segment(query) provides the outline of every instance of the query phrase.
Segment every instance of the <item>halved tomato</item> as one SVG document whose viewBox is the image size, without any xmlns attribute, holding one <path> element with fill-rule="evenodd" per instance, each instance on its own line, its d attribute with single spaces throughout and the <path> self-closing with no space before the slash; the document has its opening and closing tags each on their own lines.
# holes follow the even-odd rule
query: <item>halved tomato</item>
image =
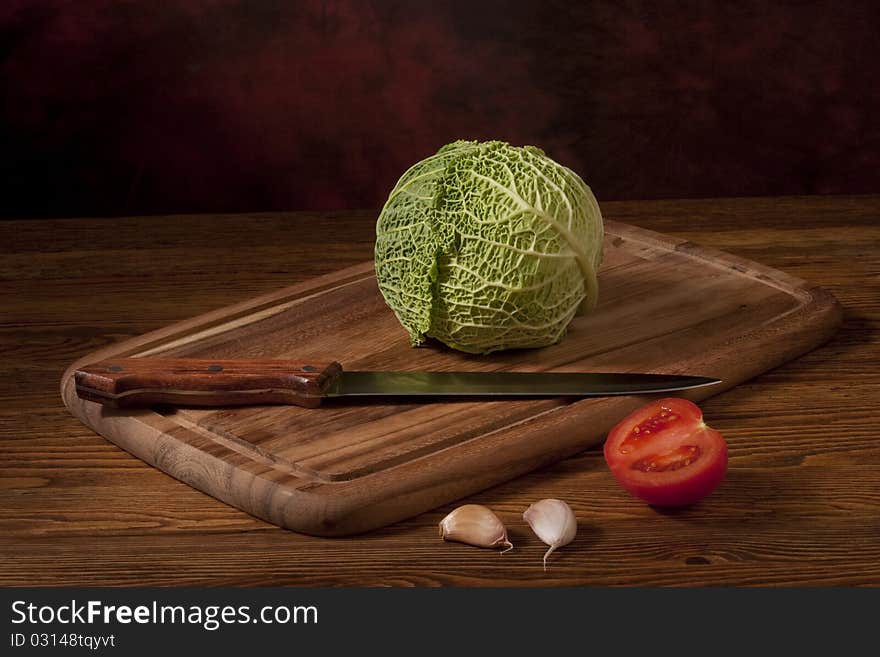
<svg viewBox="0 0 880 657">
<path fill-rule="evenodd" d="M 728 455 L 726 443 L 720 433 L 706 426 L 700 409 L 690 401 L 678 398 L 668 398 L 646 404 L 623 419 L 609 434 L 604 447 L 605 459 L 616 479 L 630 493 L 654 506 L 682 506 L 691 504 L 703 498 L 716 489 L 726 474 Z"/>
</svg>

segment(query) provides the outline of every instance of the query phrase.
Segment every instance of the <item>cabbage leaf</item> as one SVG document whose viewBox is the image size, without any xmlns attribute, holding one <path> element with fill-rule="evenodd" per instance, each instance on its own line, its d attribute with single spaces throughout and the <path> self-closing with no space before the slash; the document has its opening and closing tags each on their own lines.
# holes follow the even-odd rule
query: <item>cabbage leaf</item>
<svg viewBox="0 0 880 657">
<path fill-rule="evenodd" d="M 381 292 L 416 346 L 430 336 L 456 349 L 471 353 L 487 353 L 503 349 L 547 346 L 560 340 L 574 315 L 594 308 L 598 295 L 597 273 L 602 257 L 603 227 L 600 209 L 591 190 L 576 173 L 547 157 L 542 150 L 531 146 L 515 147 L 503 142 L 456 141 L 408 169 L 394 187 L 377 220 L 374 267 Z"/>
</svg>

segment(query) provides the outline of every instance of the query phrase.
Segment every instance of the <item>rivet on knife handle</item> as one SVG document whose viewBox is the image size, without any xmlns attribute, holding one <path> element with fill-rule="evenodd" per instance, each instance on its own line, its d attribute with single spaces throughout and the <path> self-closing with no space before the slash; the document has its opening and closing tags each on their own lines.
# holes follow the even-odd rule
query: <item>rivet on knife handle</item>
<svg viewBox="0 0 880 657">
<path fill-rule="evenodd" d="M 293 404 L 311 408 L 319 406 L 326 393 L 343 371 L 340 364 L 315 362 L 294 363 L 274 360 L 222 360 L 175 358 L 118 358 L 87 365 L 77 370 L 74 377 L 77 395 L 81 398 L 113 407 L 139 407 L 163 404 L 182 406 L 231 406 L 265 404 Z"/>
</svg>

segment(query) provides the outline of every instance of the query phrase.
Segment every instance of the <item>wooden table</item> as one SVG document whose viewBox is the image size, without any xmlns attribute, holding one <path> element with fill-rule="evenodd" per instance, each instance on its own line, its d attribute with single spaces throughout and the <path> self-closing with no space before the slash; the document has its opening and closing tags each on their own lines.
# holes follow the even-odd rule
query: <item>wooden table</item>
<svg viewBox="0 0 880 657">
<path fill-rule="evenodd" d="M 371 258 L 374 212 L 307 213 L 149 218 L 0 221 L 0 585 L 45 585 L 880 585 L 880 255 L 880 196 L 604 203 L 606 216 L 735 253 L 827 286 L 846 308 L 843 327 L 827 346 L 702 404 L 708 421 L 727 437 L 731 456 L 728 478 L 715 494 L 692 509 L 661 513 L 633 500 L 612 480 L 598 448 L 466 499 L 495 508 L 521 547 L 505 555 L 438 540 L 436 525 L 454 504 L 362 536 L 325 540 L 281 530 L 225 505 L 143 464 L 72 419 L 59 400 L 58 381 L 69 362 L 106 344 Z M 557 553 L 546 574 L 540 565 L 543 549 L 520 518 L 527 504 L 545 496 L 568 500 L 581 522 L 577 540 Z"/>
</svg>

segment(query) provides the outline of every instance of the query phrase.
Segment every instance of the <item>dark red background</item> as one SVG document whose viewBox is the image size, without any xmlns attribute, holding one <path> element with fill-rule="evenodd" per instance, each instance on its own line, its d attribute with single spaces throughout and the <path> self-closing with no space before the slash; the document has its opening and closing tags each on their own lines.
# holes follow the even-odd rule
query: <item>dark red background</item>
<svg viewBox="0 0 880 657">
<path fill-rule="evenodd" d="M 377 207 L 406 167 L 456 138 L 497 138 L 536 145 L 582 174 L 600 199 L 879 192 L 880 181 L 880 2 L 482 2 L 215 0 L 81 0 L 65 2 L 6 0 L 0 8 L 3 83 L 0 110 L 2 216 L 50 216 Z"/>
</svg>

